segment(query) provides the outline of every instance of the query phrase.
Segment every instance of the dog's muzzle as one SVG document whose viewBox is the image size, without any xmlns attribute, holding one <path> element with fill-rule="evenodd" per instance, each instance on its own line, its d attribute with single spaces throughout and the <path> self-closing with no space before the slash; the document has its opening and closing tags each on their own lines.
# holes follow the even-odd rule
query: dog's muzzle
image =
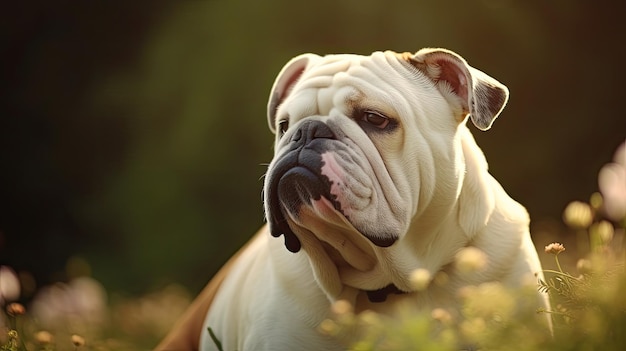
<svg viewBox="0 0 626 351">
<path fill-rule="evenodd" d="M 301 247 L 301 243 L 288 222 L 289 217 L 297 219 L 303 206 L 312 206 L 312 202 L 324 199 L 340 214 L 350 222 L 349 216 L 342 211 L 342 207 L 336 196 L 331 193 L 332 181 L 321 172 L 324 165 L 323 154 L 347 147 L 336 138 L 332 129 L 324 122 L 312 119 L 301 122 L 293 132 L 285 136 L 289 138 L 284 145 L 284 149 L 273 162 L 267 175 L 268 179 L 265 190 L 266 212 L 272 235 L 276 237 L 284 235 L 285 245 L 290 252 L 297 252 Z M 382 247 L 387 247 L 393 244 L 396 240 L 392 238 L 365 233 L 361 233 L 377 246 Z M 358 232 L 358 227 L 357 223 L 352 224 Z"/>
<path fill-rule="evenodd" d="M 297 215 L 301 206 L 310 205 L 312 200 L 319 200 L 322 196 L 333 202 L 330 192 L 331 182 L 325 177 L 320 174 L 323 163 L 321 155 L 326 148 L 325 144 L 329 140 L 334 139 L 334 133 L 326 124 L 319 121 L 312 120 L 303 122 L 296 131 L 292 134 L 288 143 L 287 149 L 273 166 L 271 173 L 267 175 L 271 179 L 265 191 L 267 207 L 267 214 L 271 232 L 274 237 L 284 235 L 285 245 L 290 252 L 298 252 L 302 244 L 289 226 L 287 219 L 289 215 Z M 337 202 L 333 203 L 336 210 L 340 211 L 340 206 Z"/>
</svg>

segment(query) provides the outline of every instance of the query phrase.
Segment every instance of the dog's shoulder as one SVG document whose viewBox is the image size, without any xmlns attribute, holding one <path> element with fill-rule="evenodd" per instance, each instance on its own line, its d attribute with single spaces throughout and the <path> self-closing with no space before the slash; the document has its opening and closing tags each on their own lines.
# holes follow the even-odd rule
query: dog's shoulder
<svg viewBox="0 0 626 351">
<path fill-rule="evenodd" d="M 222 268 L 218 271 L 188 308 L 168 334 L 154 350 L 157 351 L 185 351 L 198 350 L 200 338 L 205 318 L 218 291 L 225 279 L 229 274 L 241 256 L 256 238 L 263 235 L 267 235 L 268 231 L 267 224 L 258 231 L 250 241 L 226 262 Z"/>
</svg>

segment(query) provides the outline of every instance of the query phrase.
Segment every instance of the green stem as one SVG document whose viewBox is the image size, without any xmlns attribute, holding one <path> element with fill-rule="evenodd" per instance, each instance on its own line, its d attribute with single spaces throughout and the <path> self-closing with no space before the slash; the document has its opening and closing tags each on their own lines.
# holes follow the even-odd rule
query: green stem
<svg viewBox="0 0 626 351">
<path fill-rule="evenodd" d="M 555 257 L 556 264 L 558 268 L 558 270 L 562 273 L 564 273 L 561 267 L 560 263 L 558 259 L 558 254 L 556 254 Z"/>
<path fill-rule="evenodd" d="M 217 337 L 214 333 L 211 327 L 208 327 L 208 331 L 211 338 L 215 345 L 219 351 L 223 351 L 223 348 L 221 343 Z"/>
<path fill-rule="evenodd" d="M 573 315 L 570 314 L 565 312 L 556 311 L 552 310 L 543 309 L 538 312 L 545 313 L 556 315 L 560 315 L 568 317 L 574 319 Z"/>
<path fill-rule="evenodd" d="M 577 278 L 570 275 L 561 271 L 551 270 L 547 269 L 543 269 L 545 270 L 541 270 L 545 273 L 550 273 L 562 276 L 570 279 L 577 280 Z"/>
<path fill-rule="evenodd" d="M 555 254 L 555 258 L 556 264 L 560 273 L 566 276 L 572 277 L 570 275 L 565 273 L 562 268 L 558 259 L 558 254 Z M 565 281 L 571 292 L 572 288 L 569 279 L 565 279 Z M 576 278 L 571 277 L 574 279 Z"/>
</svg>

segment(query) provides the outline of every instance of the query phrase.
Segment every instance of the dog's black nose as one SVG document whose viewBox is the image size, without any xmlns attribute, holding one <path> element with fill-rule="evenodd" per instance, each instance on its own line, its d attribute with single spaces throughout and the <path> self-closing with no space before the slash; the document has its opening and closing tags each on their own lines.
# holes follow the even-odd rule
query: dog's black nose
<svg viewBox="0 0 626 351">
<path fill-rule="evenodd" d="M 318 120 L 306 120 L 301 124 L 291 137 L 290 141 L 306 144 L 311 141 L 315 139 L 334 139 L 335 135 L 326 123 Z"/>
</svg>

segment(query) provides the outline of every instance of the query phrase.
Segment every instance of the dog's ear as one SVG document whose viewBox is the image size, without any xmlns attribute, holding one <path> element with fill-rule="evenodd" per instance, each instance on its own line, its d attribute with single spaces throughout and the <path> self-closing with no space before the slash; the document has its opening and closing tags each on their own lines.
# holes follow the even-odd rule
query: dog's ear
<svg viewBox="0 0 626 351">
<path fill-rule="evenodd" d="M 468 114 L 476 127 L 482 130 L 488 130 L 507 102 L 509 94 L 507 87 L 488 75 L 468 65 L 462 57 L 451 51 L 443 49 L 422 49 L 409 58 L 409 62 L 433 80 L 446 99 L 456 105 L 460 104 L 462 116 L 460 116 L 463 121 Z"/>
<path fill-rule="evenodd" d="M 314 54 L 302 54 L 291 59 L 281 70 L 276 78 L 270 93 L 267 110 L 268 121 L 270 130 L 274 133 L 276 132 L 276 124 L 275 126 L 276 113 L 279 106 L 289 94 L 294 85 L 295 85 L 311 60 L 320 57 Z"/>
</svg>

